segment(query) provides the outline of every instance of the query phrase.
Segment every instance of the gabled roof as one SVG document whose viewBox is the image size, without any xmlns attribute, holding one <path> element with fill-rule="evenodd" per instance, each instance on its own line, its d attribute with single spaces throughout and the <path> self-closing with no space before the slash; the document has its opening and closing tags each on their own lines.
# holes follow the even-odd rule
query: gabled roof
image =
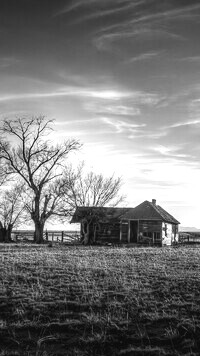
<svg viewBox="0 0 200 356">
<path fill-rule="evenodd" d="M 144 202 L 134 208 L 129 208 L 107 207 L 77 207 L 77 208 L 72 218 L 71 223 L 78 223 L 85 218 L 96 218 L 102 222 L 106 222 L 116 220 L 120 221 L 121 220 L 158 220 L 166 222 L 176 224 L 180 223 L 171 215 L 158 205 L 155 204 L 148 201 L 144 201 Z"/>
<path fill-rule="evenodd" d="M 132 209 L 133 208 L 129 208 L 109 207 L 87 207 L 81 206 L 83 207 L 77 207 L 70 223 L 77 223 L 81 222 L 82 219 L 92 217 L 94 218 L 97 217 L 103 221 L 119 220 L 120 220 L 122 216 Z"/>
<path fill-rule="evenodd" d="M 137 219 L 144 220 L 161 220 L 165 222 L 176 224 L 179 224 L 179 221 L 178 221 L 171 215 L 161 207 L 160 206 L 155 204 L 148 201 L 144 201 L 144 202 L 124 214 L 123 219 L 126 220 L 135 220 L 133 219 L 139 220 Z"/>
</svg>

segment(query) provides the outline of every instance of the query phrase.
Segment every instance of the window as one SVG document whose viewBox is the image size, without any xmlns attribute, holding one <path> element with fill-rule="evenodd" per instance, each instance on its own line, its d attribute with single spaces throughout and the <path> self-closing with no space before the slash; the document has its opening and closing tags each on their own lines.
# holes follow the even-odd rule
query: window
<svg viewBox="0 0 200 356">
<path fill-rule="evenodd" d="M 160 232 L 154 232 L 154 240 L 155 244 L 156 242 L 160 242 L 161 240 Z"/>
<path fill-rule="evenodd" d="M 165 224 L 165 229 L 164 227 L 165 233 L 166 238 L 167 236 L 167 224 Z"/>
<path fill-rule="evenodd" d="M 143 236 L 146 237 L 152 238 L 152 232 L 143 232 Z"/>
</svg>

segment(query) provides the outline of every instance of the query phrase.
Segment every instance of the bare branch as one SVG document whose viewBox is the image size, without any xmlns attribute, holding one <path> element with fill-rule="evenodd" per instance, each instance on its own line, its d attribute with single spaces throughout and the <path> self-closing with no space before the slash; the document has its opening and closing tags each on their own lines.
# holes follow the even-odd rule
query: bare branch
<svg viewBox="0 0 200 356">
<path fill-rule="evenodd" d="M 54 186 L 54 184 L 62 174 L 62 166 L 70 153 L 78 150 L 81 146 L 79 142 L 75 140 L 70 140 L 64 143 L 55 146 L 49 143 L 46 138 L 52 129 L 52 120 L 48 120 L 42 116 L 30 119 L 22 118 L 18 118 L 15 120 L 5 120 L 1 129 L 4 138 L 0 142 L 0 161 L 7 166 L 7 170 L 12 175 L 21 177 L 26 185 L 30 190 L 31 194 L 26 206 L 35 224 L 36 230 L 38 229 L 38 235 L 40 240 L 45 221 L 52 215 L 57 208 L 59 199 L 61 192 L 54 189 L 53 195 L 49 193 L 50 186 Z M 13 145 L 8 144 L 10 136 L 14 137 Z"/>
<path fill-rule="evenodd" d="M 76 172 L 72 169 L 65 170 L 63 181 L 63 203 L 64 201 L 63 211 L 65 211 L 73 209 L 74 210 L 79 206 L 98 206 L 96 207 L 110 206 L 114 207 L 125 200 L 125 196 L 121 195 L 120 191 L 122 184 L 122 178 L 116 178 L 113 176 L 107 178 L 100 174 L 95 174 L 94 172 L 84 173 L 83 164 Z"/>
</svg>

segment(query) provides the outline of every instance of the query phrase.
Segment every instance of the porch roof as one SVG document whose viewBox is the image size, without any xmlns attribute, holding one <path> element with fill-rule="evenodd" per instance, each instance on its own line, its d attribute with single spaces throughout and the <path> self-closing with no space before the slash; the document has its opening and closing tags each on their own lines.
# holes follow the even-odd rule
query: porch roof
<svg viewBox="0 0 200 356">
<path fill-rule="evenodd" d="M 80 206 L 82 207 L 77 207 L 71 220 L 70 223 L 79 223 L 85 218 L 95 217 L 100 219 L 102 222 L 106 222 L 112 220 L 116 220 L 120 221 L 122 216 L 128 212 L 129 211 L 133 209 L 134 208 L 130 208 L 110 207 L 88 207 Z"/>
</svg>

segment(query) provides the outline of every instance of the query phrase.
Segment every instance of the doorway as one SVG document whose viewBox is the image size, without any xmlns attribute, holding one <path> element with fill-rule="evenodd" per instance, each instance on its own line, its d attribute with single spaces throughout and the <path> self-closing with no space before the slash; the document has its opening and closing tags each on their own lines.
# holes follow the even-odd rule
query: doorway
<svg viewBox="0 0 200 356">
<path fill-rule="evenodd" d="M 134 221 L 130 221 L 130 243 L 137 243 L 138 229 L 138 221 L 136 220 Z"/>
</svg>

